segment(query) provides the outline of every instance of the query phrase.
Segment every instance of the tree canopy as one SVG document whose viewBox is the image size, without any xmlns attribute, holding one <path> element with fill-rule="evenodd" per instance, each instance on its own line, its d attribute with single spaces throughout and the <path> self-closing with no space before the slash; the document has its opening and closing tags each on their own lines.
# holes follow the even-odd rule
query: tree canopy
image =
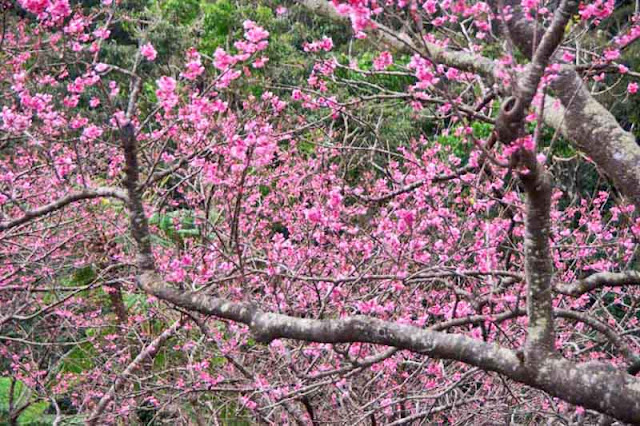
<svg viewBox="0 0 640 426">
<path fill-rule="evenodd" d="M 4 0 L 1 5 L 0 88 L 0 423 L 13 425 L 310 424 L 640 424 L 640 249 L 639 40 L 640 12 L 636 2 L 605 0 L 392 0 L 260 0 Z"/>
</svg>

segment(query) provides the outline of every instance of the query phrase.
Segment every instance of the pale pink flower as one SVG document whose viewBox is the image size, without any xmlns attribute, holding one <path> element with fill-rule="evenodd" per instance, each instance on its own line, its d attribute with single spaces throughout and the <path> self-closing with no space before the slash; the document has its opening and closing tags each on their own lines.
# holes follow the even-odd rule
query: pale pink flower
<svg viewBox="0 0 640 426">
<path fill-rule="evenodd" d="M 264 67 L 266 63 L 269 59 L 268 57 L 264 57 L 264 56 L 259 58 L 251 65 L 255 68 L 260 68 Z"/>
<path fill-rule="evenodd" d="M 422 6 L 425 11 L 429 14 L 433 14 L 437 11 L 436 6 L 437 6 L 437 2 L 434 0 L 427 0 Z"/>
<path fill-rule="evenodd" d="M 106 28 L 99 28 L 94 31 L 93 34 L 96 38 L 104 39 L 108 39 L 110 35 L 110 30 L 109 30 Z"/>
<path fill-rule="evenodd" d="M 221 48 L 217 48 L 214 54 L 214 67 L 221 71 L 226 69 L 236 64 L 236 60 L 233 55 L 228 54 L 226 51 Z"/>
<path fill-rule="evenodd" d="M 269 32 L 265 30 L 261 27 L 257 25 L 252 21 L 247 20 L 243 22 L 243 26 L 246 31 L 244 35 L 247 40 L 254 43 L 257 43 L 269 37 Z"/>
<path fill-rule="evenodd" d="M 96 139 L 102 135 L 103 131 L 102 129 L 95 125 L 89 125 L 83 130 L 82 135 L 83 140 L 87 141 L 91 141 Z"/>
<path fill-rule="evenodd" d="M 160 90 L 164 92 L 173 92 L 176 88 L 176 80 L 170 77 L 166 76 L 162 76 L 160 79 L 156 80 L 156 82 Z"/>
</svg>

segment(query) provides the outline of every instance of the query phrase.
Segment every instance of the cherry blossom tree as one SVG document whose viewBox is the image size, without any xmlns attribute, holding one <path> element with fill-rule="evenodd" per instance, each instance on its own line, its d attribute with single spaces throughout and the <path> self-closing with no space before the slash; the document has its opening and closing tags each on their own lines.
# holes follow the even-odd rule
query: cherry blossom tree
<svg viewBox="0 0 640 426">
<path fill-rule="evenodd" d="M 640 423 L 640 336 L 638 332 L 640 145 L 601 99 L 604 94 L 634 103 L 640 74 L 622 60 L 640 34 L 640 14 L 634 13 L 611 34 L 600 29 L 614 13 L 614 1 L 442 1 L 310 0 L 272 5 L 274 20 L 303 11 L 351 28 L 353 35 L 347 53 L 339 53 L 331 36 L 307 41 L 298 46 L 312 64 L 304 84 L 272 79 L 266 70 L 279 66 L 269 56 L 271 32 L 255 20 L 243 20 L 239 37 L 208 52 L 195 44 L 176 54 L 153 43 L 158 15 L 131 15 L 123 2 L 108 0 L 89 6 L 62 0 L 20 0 L 4 3 L 0 66 L 2 101 L 0 152 L 0 345 L 3 371 L 0 383 L 0 408 L 10 424 L 19 424 L 27 413 L 36 413 L 47 424 L 217 424 L 240 420 L 271 424 L 385 424 Z M 586 190 L 563 175 L 571 165 L 589 165 L 598 183 Z M 413 135 L 385 134 L 388 117 L 395 117 L 407 110 Z M 123 54 L 112 40 L 123 27 L 136 29 Z M 356 50 L 374 48 L 375 56 L 362 61 Z M 259 94 L 246 89 L 259 84 Z"/>
</svg>

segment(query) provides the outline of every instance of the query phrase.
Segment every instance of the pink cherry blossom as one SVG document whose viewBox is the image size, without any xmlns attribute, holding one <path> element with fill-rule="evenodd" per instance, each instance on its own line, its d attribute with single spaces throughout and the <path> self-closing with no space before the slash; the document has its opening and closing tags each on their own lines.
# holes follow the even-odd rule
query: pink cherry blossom
<svg viewBox="0 0 640 426">
<path fill-rule="evenodd" d="M 615 60 L 619 58 L 620 56 L 620 51 L 616 49 L 609 49 L 604 52 L 604 58 L 609 61 Z"/>
<path fill-rule="evenodd" d="M 20 5 L 25 9 L 30 12 L 35 14 L 39 14 L 43 13 L 50 4 L 50 0 L 19 0 Z"/>
<path fill-rule="evenodd" d="M 226 51 L 221 48 L 217 48 L 214 54 L 214 66 L 219 70 L 225 70 L 230 67 L 236 64 L 237 60 L 235 59 L 233 55 L 228 54 Z"/>
<path fill-rule="evenodd" d="M 326 3 L 351 23 L 350 33 L 323 23 L 328 35 L 314 40 L 296 32 L 291 48 L 318 54 L 296 59 L 269 57 L 269 31 L 296 30 L 303 1 L 290 13 L 281 5 L 263 27 L 234 13 L 232 31 L 212 54 L 201 36 L 203 18 L 193 20 L 188 43 L 198 47 L 161 55 L 143 38 L 138 47 L 144 66 L 114 53 L 122 38 L 106 41 L 120 22 L 140 24 L 140 37 L 156 37 L 156 10 L 137 15 L 120 2 L 16 1 L 25 11 L 9 15 L 2 43 L 3 104 L 0 115 L 0 302 L 3 375 L 28 392 L 29 411 L 48 404 L 47 411 L 97 424 L 136 423 L 148 412 L 179 423 L 192 421 L 191 407 L 212 406 L 197 413 L 206 424 L 235 415 L 250 423 L 301 424 L 337 421 L 385 424 L 406 422 L 501 424 L 506 419 L 597 424 L 602 414 L 632 423 L 638 417 L 633 375 L 628 373 L 640 348 L 635 334 L 640 322 L 632 310 L 639 294 L 633 267 L 640 233 L 635 165 L 610 147 L 634 154 L 634 140 L 597 93 L 619 94 L 620 78 L 630 95 L 638 94 L 637 70 L 619 63 L 627 45 L 640 37 L 640 18 L 627 13 L 615 29 L 605 20 L 614 11 L 614 0 L 581 1 L 553 54 L 538 67 L 531 66 L 530 38 L 505 35 L 503 26 L 549 28 L 559 5 L 537 0 L 516 0 L 500 11 L 494 2 L 455 0 L 336 0 Z M 532 345 L 541 334 L 532 306 L 545 312 L 552 336 Z M 505 107 L 510 95 L 526 104 L 511 117 Z M 573 62 L 583 87 L 577 94 L 573 88 Z M 241 1 L 239 7 L 274 3 Z"/>
<path fill-rule="evenodd" d="M 194 49 L 190 49 L 187 54 L 188 61 L 186 65 L 186 70 L 180 75 L 189 80 L 194 80 L 203 73 L 205 69 L 201 61 L 201 55 Z"/>
<path fill-rule="evenodd" d="M 261 27 L 257 25 L 252 21 L 248 20 L 243 23 L 243 26 L 246 31 L 244 35 L 247 40 L 253 43 L 258 43 L 263 40 L 269 37 L 269 32 L 265 30 Z"/>
<path fill-rule="evenodd" d="M 93 34 L 96 38 L 103 39 L 108 39 L 110 35 L 111 31 L 106 28 L 97 28 L 93 33 Z"/>
<path fill-rule="evenodd" d="M 266 64 L 268 62 L 269 58 L 265 56 L 263 56 L 257 59 L 252 63 L 252 67 L 257 68 L 263 68 Z"/>
<path fill-rule="evenodd" d="M 90 141 L 94 140 L 102 135 L 103 132 L 101 128 L 95 125 L 90 125 L 86 127 L 85 127 L 82 133 L 82 136 L 85 141 Z"/>
<path fill-rule="evenodd" d="M 374 59 L 373 64 L 374 69 L 379 71 L 388 68 L 393 62 L 393 58 L 390 52 L 386 51 L 384 51 L 379 54 L 377 58 Z"/>
<path fill-rule="evenodd" d="M 164 108 L 168 110 L 174 107 L 178 102 L 178 98 L 175 92 L 177 85 L 176 80 L 167 76 L 163 76 L 159 79 L 155 81 L 158 87 L 158 90 L 156 90 L 156 95 Z"/>
<path fill-rule="evenodd" d="M 140 51 L 141 55 L 145 57 L 147 61 L 153 61 L 155 60 L 157 56 L 157 52 L 154 47 L 151 43 L 147 43 L 143 45 L 142 45 L 140 49 Z"/>
</svg>

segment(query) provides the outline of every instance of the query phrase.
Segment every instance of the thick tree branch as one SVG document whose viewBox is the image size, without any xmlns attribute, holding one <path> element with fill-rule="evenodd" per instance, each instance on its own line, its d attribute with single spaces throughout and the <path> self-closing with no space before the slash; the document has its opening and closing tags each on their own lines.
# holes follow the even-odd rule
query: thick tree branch
<svg viewBox="0 0 640 426">
<path fill-rule="evenodd" d="M 137 143 L 135 139 L 135 130 L 133 125 L 130 121 L 123 124 L 120 129 L 121 135 L 121 140 L 125 156 L 125 172 L 126 176 L 125 183 L 128 195 L 128 205 L 130 216 L 131 233 L 138 246 L 138 256 L 137 263 L 141 270 L 155 270 L 155 264 L 151 248 L 150 236 L 148 226 L 148 221 L 145 214 L 138 186 L 139 180 L 139 169 L 137 155 Z"/>
<path fill-rule="evenodd" d="M 464 71 L 472 71 L 482 74 L 485 78 L 493 79 L 495 64 L 493 60 L 467 52 L 446 49 L 434 43 L 426 41 L 414 42 L 409 35 L 395 31 L 380 23 L 376 23 L 376 27 L 367 30 L 369 36 L 395 50 L 410 54 L 419 52 L 423 46 L 429 51 L 424 52 L 432 61 L 454 67 Z M 300 0 L 298 4 L 312 12 L 338 22 L 349 23 L 349 18 L 339 15 L 329 0 Z"/>
<path fill-rule="evenodd" d="M 518 92 L 514 104 L 500 110 L 502 115 L 508 115 L 508 125 L 515 126 L 508 135 L 500 134 L 500 140 L 504 143 L 510 143 L 510 140 L 505 140 L 507 137 L 514 138 L 518 136 L 515 130 L 521 127 L 521 122 L 525 117 L 530 106 L 534 98 L 541 80 L 553 54 L 562 41 L 565 27 L 570 18 L 578 6 L 578 2 L 574 0 L 563 0 L 555 14 L 551 24 L 545 32 L 539 45 L 536 49 L 532 56 L 532 60 L 522 78 L 517 83 Z"/>
<path fill-rule="evenodd" d="M 576 363 L 553 356 L 538 360 L 536 367 L 530 367 L 522 362 L 515 351 L 457 334 L 452 334 L 379 320 L 371 317 L 359 316 L 330 320 L 314 320 L 264 312 L 254 305 L 234 302 L 197 293 L 187 293 L 170 288 L 156 272 L 146 272 L 138 277 L 141 288 L 152 295 L 186 309 L 247 325 L 258 341 L 267 343 L 279 338 L 284 338 L 323 343 L 344 343 L 359 342 L 377 344 L 413 351 L 437 358 L 457 360 L 486 370 L 500 373 L 516 381 L 545 391 L 566 401 L 605 413 L 623 421 L 635 423 L 640 422 L 640 380 L 604 363 Z"/>
<path fill-rule="evenodd" d="M 587 154 L 612 180 L 618 190 L 627 197 L 630 202 L 640 209 L 640 148 L 633 134 L 622 129 L 611 112 L 591 96 L 588 88 L 577 73 L 572 70 L 565 70 L 552 82 L 551 87 L 555 92 L 563 108 L 550 104 L 551 108 L 546 108 L 545 115 L 545 120 L 554 127 L 559 128 L 563 135 L 573 142 L 575 146 Z"/>
<path fill-rule="evenodd" d="M 557 99 L 548 95 L 544 103 L 550 107 L 545 109 L 543 118 L 546 124 L 560 131 L 562 135 L 583 151 L 603 170 L 608 174 L 618 189 L 640 210 L 640 147 L 631 133 L 624 130 L 618 123 L 614 116 L 590 94 L 589 90 L 572 66 L 564 66 L 562 71 L 556 79 L 551 82 L 551 88 L 557 95 Z M 492 83 L 497 65 L 493 60 L 480 55 L 447 49 L 431 43 L 426 43 L 427 52 L 422 52 L 435 62 L 477 73 Z M 506 22 L 514 41 L 529 58 L 533 53 L 533 25 L 522 13 L 519 0 L 504 1 L 506 5 L 512 6 L 512 18 Z M 419 51 L 416 44 L 406 35 L 399 35 L 379 24 L 377 29 L 368 29 L 371 36 L 393 49 L 407 53 Z M 345 22 L 347 18 L 339 15 L 327 0 L 301 0 L 299 4 L 309 10 L 333 20 Z M 554 46 L 558 44 L 549 36 L 549 43 L 541 43 L 540 46 Z M 550 48 L 543 47 L 540 51 L 540 55 L 546 55 Z"/>
<path fill-rule="evenodd" d="M 585 324 L 604 335 L 609 342 L 620 352 L 629 363 L 631 367 L 640 360 L 640 359 L 633 351 L 631 347 L 627 344 L 622 336 L 610 326 L 599 320 L 591 317 L 587 314 L 580 312 L 569 310 L 560 309 L 553 312 L 555 316 L 580 322 Z"/>
<path fill-rule="evenodd" d="M 26 212 L 22 217 L 4 222 L 0 222 L 0 231 L 7 230 L 26 223 L 36 218 L 41 217 L 53 212 L 61 209 L 77 201 L 105 197 L 116 198 L 126 202 L 128 199 L 124 191 L 117 188 L 103 187 L 105 188 L 87 189 L 72 193 L 66 196 L 48 204 Z"/>
<path fill-rule="evenodd" d="M 610 112 L 592 96 L 588 88 L 576 71 L 574 67 L 564 66 L 556 78 L 551 81 L 550 87 L 555 93 L 561 105 L 557 105 L 554 98 L 548 96 L 545 103 L 551 107 L 545 109 L 544 119 L 547 124 L 557 129 L 578 148 L 586 153 L 613 181 L 617 189 L 627 197 L 636 207 L 640 209 L 640 147 L 631 133 L 624 130 Z M 533 49 L 534 25 L 523 12 L 519 0 L 507 0 L 503 3 L 512 8 L 511 18 L 506 23 L 513 41 L 524 54 L 531 57 Z M 495 0 L 492 6 L 497 7 Z"/>
<path fill-rule="evenodd" d="M 556 286 L 556 290 L 560 293 L 573 296 L 579 296 L 595 289 L 607 286 L 616 287 L 631 285 L 640 285 L 640 272 L 634 271 L 627 271 L 623 272 L 602 272 L 596 273 L 584 279 L 566 284 L 560 284 Z"/>
<path fill-rule="evenodd" d="M 551 225 L 550 220 L 551 196 L 551 183 L 550 178 L 543 166 L 536 161 L 534 153 L 522 150 L 521 155 L 529 157 L 529 172 L 520 174 L 520 178 L 523 183 L 527 194 L 524 243 L 525 251 L 525 273 L 527 285 L 527 302 L 528 326 L 526 350 L 528 361 L 534 362 L 554 351 L 555 337 L 553 318 L 553 304 L 552 283 L 553 267 L 549 241 Z"/>
<path fill-rule="evenodd" d="M 519 175 L 527 196 L 525 223 L 525 271 L 527 287 L 527 309 L 528 321 L 527 340 L 525 348 L 526 361 L 531 367 L 535 367 L 555 350 L 555 337 L 552 299 L 552 281 L 553 269 L 549 241 L 550 233 L 551 179 L 544 166 L 537 161 L 535 153 L 521 146 L 512 157 L 511 162 L 515 167 L 524 169 Z M 572 13 L 577 7 L 577 2 L 573 0 L 563 0 L 541 42 L 535 51 L 527 71 L 519 82 L 516 93 L 503 104 L 496 122 L 496 128 L 499 141 L 508 146 L 524 135 L 524 120 L 535 95 L 545 70 L 553 53 L 562 40 L 564 29 Z"/>
</svg>

